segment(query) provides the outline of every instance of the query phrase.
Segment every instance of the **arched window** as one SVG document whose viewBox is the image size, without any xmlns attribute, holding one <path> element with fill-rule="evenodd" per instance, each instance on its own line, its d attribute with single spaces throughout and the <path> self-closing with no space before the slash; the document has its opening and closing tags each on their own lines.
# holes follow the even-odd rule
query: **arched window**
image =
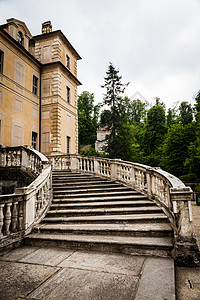
<svg viewBox="0 0 200 300">
<path fill-rule="evenodd" d="M 17 35 L 17 41 L 21 44 L 23 44 L 23 35 L 21 31 L 19 31 Z"/>
</svg>

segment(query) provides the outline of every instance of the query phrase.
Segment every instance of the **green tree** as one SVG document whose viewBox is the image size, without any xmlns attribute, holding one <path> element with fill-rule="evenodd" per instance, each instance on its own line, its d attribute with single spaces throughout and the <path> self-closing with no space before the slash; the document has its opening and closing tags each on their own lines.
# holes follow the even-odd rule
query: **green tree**
<svg viewBox="0 0 200 300">
<path fill-rule="evenodd" d="M 111 118 L 111 111 L 106 109 L 102 111 L 100 115 L 100 126 L 105 127 L 106 127 L 110 128 L 112 123 Z"/>
<path fill-rule="evenodd" d="M 125 155 L 123 154 L 128 152 L 128 148 L 125 152 L 124 148 L 126 145 L 127 149 L 130 145 L 130 143 L 127 143 L 127 136 L 129 136 L 129 130 L 125 123 L 126 115 L 126 106 L 125 104 L 127 100 L 122 97 L 126 88 L 128 84 L 121 84 L 121 76 L 119 76 L 119 71 L 115 69 L 115 67 L 110 63 L 104 79 L 105 83 L 102 87 L 106 89 L 106 93 L 104 94 L 103 103 L 110 108 L 110 118 L 108 128 L 111 132 L 107 140 L 106 152 L 108 152 L 109 156 L 113 158 L 116 157 L 120 158 Z M 126 141 L 124 141 L 123 151 L 121 147 L 123 137 Z"/>
<path fill-rule="evenodd" d="M 195 125 L 196 124 L 193 123 L 183 126 L 183 124 L 175 124 L 169 129 L 165 139 L 165 141 L 163 145 L 163 150 L 162 155 L 163 153 L 162 162 L 163 168 L 175 175 L 178 176 L 184 175 L 188 173 L 188 166 L 185 165 L 185 161 L 189 156 L 189 147 L 195 140 Z"/>
<path fill-rule="evenodd" d="M 156 105 L 154 106 L 148 110 L 147 115 L 147 120 L 145 125 L 140 134 L 141 135 L 140 142 L 142 150 L 144 154 L 143 162 L 156 166 L 159 165 L 160 156 L 160 148 L 162 144 L 164 141 L 167 130 L 165 117 L 165 113 L 164 108 L 158 105 Z"/>
<path fill-rule="evenodd" d="M 187 103 L 189 102 L 184 101 L 183 103 L 182 101 L 179 107 L 180 116 L 180 120 L 181 124 L 186 125 L 192 122 L 193 120 L 193 110 L 191 104 Z"/>
<path fill-rule="evenodd" d="M 196 138 L 194 142 L 190 143 L 189 148 L 188 146 L 189 156 L 185 162 L 185 166 L 188 167 L 189 171 L 189 173 L 195 174 L 196 177 L 199 181 L 200 175 L 200 91 L 199 91 L 196 96 L 195 99 L 196 103 L 194 107 L 195 117 L 195 121 L 196 129 L 195 127 Z"/>
<path fill-rule="evenodd" d="M 132 100 L 129 105 L 128 110 L 129 119 L 131 123 L 135 123 L 139 125 L 146 119 L 146 115 L 147 111 L 146 109 L 147 105 L 146 103 L 141 101 L 142 100 L 136 99 L 138 100 Z"/>
<path fill-rule="evenodd" d="M 98 125 L 98 119 L 100 107 L 100 104 L 94 105 L 94 95 L 86 91 L 84 91 L 78 98 L 78 123 L 79 143 L 81 145 L 94 144 L 96 139 L 96 133 Z"/>
<path fill-rule="evenodd" d="M 167 120 L 167 126 L 169 127 L 173 126 L 172 125 L 177 123 L 177 118 L 176 114 L 175 109 L 171 108 L 169 108 L 167 112 L 167 118 L 166 116 Z"/>
</svg>

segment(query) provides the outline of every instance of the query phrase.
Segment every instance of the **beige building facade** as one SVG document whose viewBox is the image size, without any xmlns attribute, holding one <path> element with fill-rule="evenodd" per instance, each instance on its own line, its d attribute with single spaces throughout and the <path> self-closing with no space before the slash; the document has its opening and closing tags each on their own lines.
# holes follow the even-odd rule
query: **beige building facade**
<svg viewBox="0 0 200 300">
<path fill-rule="evenodd" d="M 12 18 L 7 20 L 7 23 L 0 26 L 0 144 L 7 146 L 29 145 L 46 154 L 54 154 L 78 153 L 78 135 L 77 96 L 77 87 L 81 84 L 77 78 L 77 61 L 81 58 L 74 48 L 60 30 L 52 31 L 51 21 L 46 22 L 42 24 L 42 34 L 36 36 L 32 36 L 25 23 Z"/>
</svg>

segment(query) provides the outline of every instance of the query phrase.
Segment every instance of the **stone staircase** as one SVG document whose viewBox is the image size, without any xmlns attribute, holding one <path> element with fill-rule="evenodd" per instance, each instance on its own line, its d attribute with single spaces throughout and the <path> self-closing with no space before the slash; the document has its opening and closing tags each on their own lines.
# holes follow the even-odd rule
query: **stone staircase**
<svg viewBox="0 0 200 300">
<path fill-rule="evenodd" d="M 152 255 L 165 257 L 170 255 L 173 245 L 172 239 L 173 233 L 167 217 L 159 207 L 153 202 L 147 199 L 147 197 L 128 187 L 123 184 L 88 174 L 62 171 L 53 171 L 53 201 L 50 209 L 46 216 L 40 224 L 35 227 L 34 231 L 25 238 L 24 243 L 29 245 L 58 247 L 76 249 L 80 249 L 142 255 Z"/>
</svg>

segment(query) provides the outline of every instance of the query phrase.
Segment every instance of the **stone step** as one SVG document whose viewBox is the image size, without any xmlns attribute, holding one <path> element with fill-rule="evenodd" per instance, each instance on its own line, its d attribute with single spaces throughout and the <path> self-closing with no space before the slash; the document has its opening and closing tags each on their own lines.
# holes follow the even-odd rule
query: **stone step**
<svg viewBox="0 0 200 300">
<path fill-rule="evenodd" d="M 76 193 L 76 191 L 69 193 L 63 192 L 61 191 L 57 192 L 53 192 L 53 198 L 60 198 L 64 197 L 68 199 L 73 198 L 93 197 L 97 197 L 110 196 L 123 196 L 124 198 L 128 195 L 129 196 L 137 195 L 137 192 L 130 190 L 131 191 L 124 190 L 123 192 L 121 191 L 108 191 L 102 190 L 100 193 L 99 190 L 95 192 L 94 191 L 89 193 L 84 192 L 80 193 Z"/>
<path fill-rule="evenodd" d="M 152 206 L 156 206 L 157 205 L 153 202 L 148 200 L 139 200 L 133 201 L 135 200 L 129 201 L 106 201 L 102 200 L 104 201 L 94 202 L 90 202 L 86 201 L 84 202 L 70 203 L 66 203 L 62 201 L 58 202 L 59 201 L 51 203 L 51 208 L 52 210 L 57 209 L 57 210 L 61 209 L 74 208 L 82 208 L 101 207 L 105 208 L 114 207 L 122 207 L 126 206 L 133 207 L 145 206 L 148 207 Z"/>
<path fill-rule="evenodd" d="M 91 197 L 91 195 L 88 195 L 82 198 L 80 197 L 68 197 L 68 195 L 64 195 L 66 196 L 58 197 L 54 197 L 53 202 L 54 203 L 78 203 L 93 202 L 97 202 L 102 203 L 105 201 L 119 201 L 134 200 L 138 202 L 139 203 L 140 201 L 147 200 L 147 197 L 142 195 L 132 195 L 120 196 L 122 195 L 116 196 L 112 196 L 114 195 L 108 196 L 101 196 L 103 197 L 96 195 L 99 197 Z"/>
<path fill-rule="evenodd" d="M 101 187 L 96 188 L 94 187 L 82 188 L 76 189 L 78 188 L 70 189 L 66 189 L 65 187 L 62 189 L 54 189 L 53 187 L 53 195 L 62 194 L 78 194 L 83 193 L 81 194 L 87 193 L 91 193 L 89 192 L 96 193 L 109 193 L 118 192 L 122 192 L 122 193 L 130 191 L 132 194 L 132 190 L 129 188 L 121 186 L 123 187 L 114 186 L 116 187 L 105 187 L 99 188 Z"/>
<path fill-rule="evenodd" d="M 81 216 L 95 216 L 104 215 L 125 214 L 123 215 L 132 214 L 142 214 L 147 213 L 145 214 L 158 213 L 163 213 L 163 212 L 159 207 L 155 206 L 156 207 L 136 207 L 128 208 L 130 207 L 116 208 L 100 208 L 80 209 L 68 209 L 60 210 L 62 209 L 56 210 L 51 210 L 47 213 L 47 217 L 62 217 Z"/>
<path fill-rule="evenodd" d="M 148 200 L 147 196 L 142 194 L 128 186 L 121 183 L 104 178 L 83 173 L 72 173 L 64 171 L 59 172 L 57 171 L 53 173 L 53 201 L 51 207 L 46 216 L 40 224 L 35 227 L 34 232 L 25 238 L 25 243 L 42 246 L 49 246 L 77 249 L 81 249 L 132 254 L 164 256 L 168 256 L 173 246 L 172 241 L 173 231 L 165 214 L 153 201 Z"/>
<path fill-rule="evenodd" d="M 134 236 L 163 237 L 171 237 L 173 233 L 172 229 L 169 224 L 165 223 L 163 224 L 159 223 L 145 224 L 99 224 L 94 224 L 40 224 L 35 227 L 34 232 L 59 234 L 57 233 L 65 234 L 98 235 L 102 235 L 125 236 Z"/>
<path fill-rule="evenodd" d="M 77 177 L 68 177 L 62 176 L 54 177 L 53 175 L 52 181 L 53 183 L 62 182 L 78 182 L 83 181 L 81 182 L 87 181 L 91 182 L 96 181 L 105 181 L 105 182 L 108 180 L 96 177 L 81 176 Z"/>
<path fill-rule="evenodd" d="M 101 189 L 105 187 L 106 188 L 121 187 L 125 187 L 121 184 L 113 183 L 104 183 L 100 181 L 101 182 L 92 184 L 88 182 L 87 183 L 81 182 L 72 184 L 70 183 L 62 184 L 58 183 L 53 185 L 54 192 L 56 190 L 60 190 L 67 189 L 65 190 L 76 189 L 92 189 L 101 188 Z"/>
<path fill-rule="evenodd" d="M 126 215 L 113 215 L 93 216 L 87 216 L 67 217 L 45 217 L 42 222 L 43 223 L 94 223 L 125 223 L 123 224 L 130 223 L 151 223 L 168 222 L 168 219 L 166 215 L 162 214 L 128 214 Z"/>
<path fill-rule="evenodd" d="M 113 236 L 77 235 L 69 234 L 71 235 L 57 234 L 33 234 L 35 233 L 29 235 L 24 239 L 24 243 L 29 245 L 40 246 L 40 247 L 49 246 L 65 248 L 76 249 L 95 250 L 99 250 L 103 252 L 113 252 L 129 254 L 134 255 L 134 254 L 141 255 L 153 255 L 165 257 L 168 256 L 173 247 L 172 243 L 171 238 L 153 237 L 141 237 Z"/>
</svg>

